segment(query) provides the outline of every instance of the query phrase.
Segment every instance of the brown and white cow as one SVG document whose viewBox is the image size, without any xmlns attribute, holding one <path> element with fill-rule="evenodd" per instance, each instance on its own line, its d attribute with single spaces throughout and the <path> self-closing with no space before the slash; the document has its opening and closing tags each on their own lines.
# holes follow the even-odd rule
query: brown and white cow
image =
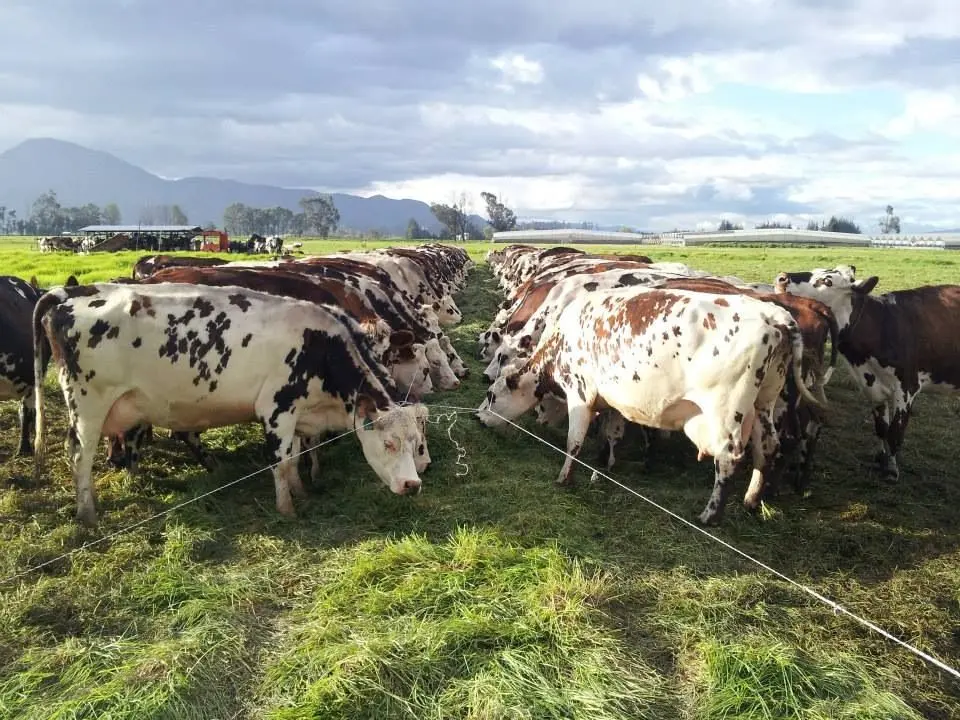
<svg viewBox="0 0 960 720">
<path fill-rule="evenodd" d="M 549 384 L 559 385 L 567 399 L 569 455 L 556 482 L 568 483 L 573 463 L 596 409 L 611 407 L 631 422 L 655 428 L 684 431 L 698 449 L 698 458 L 714 457 L 715 483 L 712 497 L 698 518 L 703 523 L 719 522 L 729 490 L 728 482 L 744 453 L 748 438 L 753 441 L 753 476 L 744 501 L 747 508 L 756 508 L 765 490 L 764 469 L 772 463 L 779 445 L 772 415 L 791 364 L 798 388 L 811 403 L 820 404 L 804 386 L 799 370 L 804 347 L 799 329 L 789 313 L 775 305 L 744 296 L 725 296 L 674 290 L 633 288 L 592 292 L 569 305 L 542 339 L 533 356 L 519 368 L 506 370 L 491 387 L 477 413 L 480 421 L 494 427 L 531 409 Z"/>
<path fill-rule="evenodd" d="M 278 510 L 286 515 L 294 512 L 291 494 L 304 494 L 295 459 L 302 436 L 314 436 L 330 430 L 355 430 L 367 462 L 395 494 L 420 490 L 414 455 L 420 436 L 416 408 L 399 406 L 395 387 L 379 360 L 355 341 L 360 329 L 347 314 L 335 308 L 247 290 L 167 283 L 156 285 L 96 284 L 47 292 L 34 309 L 35 373 L 39 381 L 42 375 L 42 337 L 48 339 L 69 414 L 68 446 L 77 496 L 77 518 L 85 524 L 96 524 L 97 516 L 91 472 L 100 437 L 118 435 L 137 425 L 152 424 L 178 431 L 194 431 L 247 422 L 263 423 L 267 447 L 278 463 L 273 472 Z M 45 424 L 42 385 L 37 384 L 36 473 L 42 468 Z"/>
<path fill-rule="evenodd" d="M 879 280 L 876 275 L 857 281 L 855 265 L 841 265 L 831 269 L 820 268 L 804 272 L 780 272 L 775 280 L 776 291 L 814 298 L 828 305 L 836 317 L 840 331 L 838 338 L 839 351 L 848 362 L 855 382 L 873 405 L 874 430 L 882 445 L 877 460 L 887 478 L 897 480 L 900 474 L 898 459 L 914 401 L 921 391 L 948 392 L 960 389 L 960 285 L 935 285 L 871 295 Z"/>
</svg>

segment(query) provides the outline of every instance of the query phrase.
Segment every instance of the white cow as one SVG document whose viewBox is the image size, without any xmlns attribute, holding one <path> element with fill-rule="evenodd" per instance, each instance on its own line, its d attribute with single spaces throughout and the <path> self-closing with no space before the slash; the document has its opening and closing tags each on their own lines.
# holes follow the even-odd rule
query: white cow
<svg viewBox="0 0 960 720">
<path fill-rule="evenodd" d="M 532 357 L 517 368 L 504 371 L 491 387 L 477 413 L 482 423 L 492 427 L 530 410 L 551 386 L 558 386 L 566 396 L 568 420 L 567 452 L 576 457 L 596 409 L 613 408 L 631 422 L 665 430 L 683 430 L 698 449 L 698 456 L 715 458 L 715 485 L 711 499 L 698 518 L 704 524 L 720 520 L 729 490 L 728 481 L 742 457 L 748 440 L 753 440 L 753 476 L 744 503 L 750 509 L 758 506 L 765 487 L 763 472 L 777 454 L 778 440 L 774 425 L 774 410 L 790 365 L 799 390 L 810 403 L 820 405 L 803 383 L 800 370 L 803 346 L 800 330 L 790 314 L 780 307 L 744 296 L 724 296 L 676 290 L 633 288 L 593 292 L 571 303 L 544 336 Z M 573 460 L 568 457 L 556 482 L 568 483 Z"/>
<path fill-rule="evenodd" d="M 48 338 L 69 413 L 68 445 L 77 495 L 77 519 L 88 525 L 97 521 L 91 470 L 101 435 L 112 437 L 145 423 L 181 431 L 201 431 L 214 427 L 258 421 L 264 425 L 266 445 L 279 465 L 273 470 L 278 512 L 293 515 L 292 494 L 304 494 L 296 468 L 300 436 L 314 436 L 329 430 L 356 429 L 365 458 L 384 483 L 397 495 L 421 489 L 414 454 L 421 439 L 415 408 L 396 406 L 397 391 L 383 366 L 353 340 L 359 329 L 348 315 L 334 308 L 246 290 L 166 283 L 151 286 L 99 284 L 53 290 L 42 297 L 34 310 L 35 370 L 38 379 L 36 432 L 37 473 L 42 466 L 44 425 L 40 337 Z"/>
</svg>

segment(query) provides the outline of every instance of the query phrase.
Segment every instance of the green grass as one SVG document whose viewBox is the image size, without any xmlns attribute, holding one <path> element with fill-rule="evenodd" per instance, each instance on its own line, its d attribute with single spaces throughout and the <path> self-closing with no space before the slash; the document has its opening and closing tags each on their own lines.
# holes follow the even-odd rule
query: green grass
<svg viewBox="0 0 960 720">
<path fill-rule="evenodd" d="M 298 504 L 298 519 L 284 519 L 275 512 L 272 483 L 265 473 L 0 587 L 0 718 L 954 718 L 960 716 L 960 686 L 922 661 L 604 481 L 588 483 L 589 472 L 576 470 L 576 488 L 558 491 L 553 482 L 562 458 L 516 430 L 490 431 L 461 415 L 449 431 L 468 451 L 466 476 L 457 476 L 456 448 L 446 439 L 451 418 L 438 418 L 429 430 L 432 463 L 418 497 L 393 497 L 366 466 L 352 437 L 323 449 L 324 479 Z M 960 664 L 960 471 L 955 468 L 957 403 L 953 397 L 921 396 L 905 442 L 901 482 L 886 485 L 870 470 L 874 447 L 869 409 L 841 374 L 827 388 L 835 409 L 820 446 L 811 495 L 804 499 L 784 490 L 761 518 L 746 515 L 735 499 L 715 534 L 948 662 Z M 25 480 L 32 463 L 13 457 L 17 408 L 11 403 L 0 405 L 0 578 L 25 570 L 266 465 L 257 427 L 226 428 L 204 436 L 223 467 L 209 475 L 161 431 L 143 458 L 143 478 L 108 471 L 102 457 L 96 466 L 102 523 L 96 532 L 72 523 L 73 499 L 62 444 L 65 408 L 51 380 L 48 383 L 48 477 L 37 487 Z M 861 275 L 879 274 L 881 289 L 960 280 L 959 258 L 943 252 L 699 248 L 643 249 L 655 258 L 769 282 L 781 270 L 853 262 Z M 613 475 L 637 491 L 691 519 L 708 498 L 713 472 L 682 437 L 663 443 L 648 458 L 626 441 Z M 39 277 L 45 284 L 78 272 L 85 281 L 127 276 L 139 252 L 86 257 L 43 255 L 0 238 L 0 272 Z M 474 358 L 476 332 L 486 328 L 501 297 L 486 267 L 473 272 L 468 289 L 458 298 L 465 321 L 452 332 L 456 344 L 474 373 L 459 391 L 437 394 L 432 402 L 476 407 L 485 390 Z M 345 241 L 306 241 L 308 252 L 330 252 L 351 246 Z M 533 426 L 534 432 L 561 446 L 565 433 Z M 475 260 L 482 261 L 489 244 L 467 245 Z M 598 448 L 589 443 L 581 458 L 590 463 Z"/>
</svg>

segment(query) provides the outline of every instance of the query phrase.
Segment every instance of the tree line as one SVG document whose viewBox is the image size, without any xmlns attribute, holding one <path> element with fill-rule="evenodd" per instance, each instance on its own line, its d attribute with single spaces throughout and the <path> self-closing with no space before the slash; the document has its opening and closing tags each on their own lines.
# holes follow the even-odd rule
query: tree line
<svg viewBox="0 0 960 720">
<path fill-rule="evenodd" d="M 116 203 L 109 203 L 101 207 L 91 202 L 82 206 L 62 206 L 54 189 L 41 194 L 32 204 L 29 216 L 25 218 L 18 217 L 16 210 L 0 205 L 0 235 L 54 235 L 66 232 L 72 232 L 89 225 L 120 225 L 123 221 L 121 211 Z M 138 223 L 145 225 L 165 224 L 170 225 L 185 225 L 189 222 L 185 213 L 176 205 L 150 205 L 141 209 Z"/>
<path fill-rule="evenodd" d="M 841 216 L 832 216 L 826 221 L 809 220 L 805 227 L 806 230 L 857 234 L 863 234 L 860 226 L 852 220 Z M 877 221 L 881 234 L 899 234 L 902 230 L 899 216 L 894 213 L 893 205 L 886 205 L 885 214 Z M 793 224 L 774 221 L 764 221 L 754 225 L 754 229 L 793 229 Z M 727 219 L 722 219 L 718 226 L 718 231 L 724 231 L 743 230 L 743 224 L 736 224 Z"/>
<path fill-rule="evenodd" d="M 429 208 L 442 229 L 435 233 L 411 217 L 404 236 L 409 239 L 468 240 L 490 239 L 493 233 L 518 229 L 597 229 L 597 224 L 588 222 L 538 221 L 519 222 L 515 212 L 492 192 L 480 192 L 488 218 L 480 228 L 471 217 L 468 195 L 462 191 L 449 203 L 432 203 Z M 288 234 L 327 237 L 337 232 L 341 219 L 332 197 L 328 194 L 301 197 L 299 213 L 283 207 L 259 208 L 233 202 L 223 213 L 223 228 L 232 235 L 261 235 Z M 88 225 L 120 225 L 123 221 L 119 206 L 113 202 L 101 207 L 91 203 L 75 207 L 62 206 L 54 190 L 42 194 L 32 203 L 28 218 L 18 217 L 16 211 L 0 205 L 0 235 L 51 235 L 77 230 Z M 169 205 L 149 205 L 142 207 L 136 222 L 142 225 L 189 225 L 189 218 L 177 204 Z M 861 234 L 862 230 L 854 221 L 842 216 L 832 216 L 826 221 L 809 220 L 806 230 Z M 900 218 L 888 204 L 885 213 L 878 221 L 881 234 L 900 233 Z M 757 229 L 792 229 L 792 223 L 765 221 L 753 225 Z M 718 225 L 718 231 L 743 230 L 743 225 L 723 218 Z M 213 229 L 213 223 L 207 223 L 204 229 Z M 636 232 L 625 225 L 621 230 Z"/>
<path fill-rule="evenodd" d="M 340 222 L 340 215 L 331 196 L 327 195 L 302 197 L 299 202 L 301 212 L 295 212 L 285 207 L 258 208 L 239 203 L 232 204 L 225 209 L 223 217 L 223 228 L 231 235 L 279 235 L 288 234 L 317 236 L 325 238 L 336 232 Z"/>
</svg>

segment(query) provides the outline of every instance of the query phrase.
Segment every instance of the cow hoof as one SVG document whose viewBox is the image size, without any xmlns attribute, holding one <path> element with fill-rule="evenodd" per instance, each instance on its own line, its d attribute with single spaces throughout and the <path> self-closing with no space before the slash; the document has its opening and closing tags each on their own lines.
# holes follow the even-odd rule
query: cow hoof
<svg viewBox="0 0 960 720">
<path fill-rule="evenodd" d="M 719 525 L 721 520 L 720 514 L 714 511 L 705 510 L 696 516 L 699 525 L 706 527 Z"/>
<path fill-rule="evenodd" d="M 34 453 L 32 447 L 22 447 L 17 450 L 16 457 L 32 457 Z"/>
<path fill-rule="evenodd" d="M 78 510 L 76 514 L 76 521 L 83 526 L 87 528 L 96 528 L 98 521 L 95 510 Z"/>
</svg>

